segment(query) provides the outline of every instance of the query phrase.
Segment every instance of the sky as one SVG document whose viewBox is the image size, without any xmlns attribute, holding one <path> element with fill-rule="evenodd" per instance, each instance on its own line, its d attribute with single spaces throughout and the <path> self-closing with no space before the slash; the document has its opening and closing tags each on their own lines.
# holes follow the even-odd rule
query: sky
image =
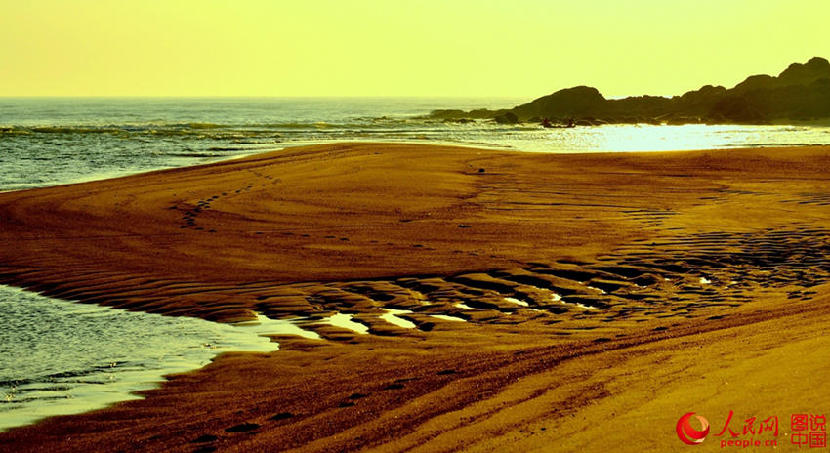
<svg viewBox="0 0 830 453">
<path fill-rule="evenodd" d="M 706 84 L 733 86 L 750 74 L 777 74 L 793 62 L 805 62 L 814 55 L 830 58 L 826 21 L 830 14 L 829 0 L 706 0 L 684 1 L 650 0 L 495 0 L 305 0 L 0 0 L 0 96 L 374 96 L 534 98 L 574 85 L 595 85 L 607 98 L 642 94 L 678 95 Z"/>
</svg>

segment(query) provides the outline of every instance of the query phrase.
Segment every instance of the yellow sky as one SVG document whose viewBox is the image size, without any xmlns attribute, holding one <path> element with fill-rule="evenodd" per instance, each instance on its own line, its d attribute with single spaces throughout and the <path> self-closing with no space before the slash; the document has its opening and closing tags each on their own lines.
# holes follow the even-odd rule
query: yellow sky
<svg viewBox="0 0 830 453">
<path fill-rule="evenodd" d="M 830 58 L 830 44 L 826 25 L 830 12 L 829 0 L 610 0 L 606 1 L 482 0 L 342 0 L 336 1 L 226 0 L 0 0 L 0 96 L 439 96 L 536 97 L 576 84 L 594 85 L 608 97 L 647 94 L 675 95 L 709 82 L 732 86 L 751 73 L 778 73 L 793 61 L 803 62 L 815 55 Z"/>
</svg>

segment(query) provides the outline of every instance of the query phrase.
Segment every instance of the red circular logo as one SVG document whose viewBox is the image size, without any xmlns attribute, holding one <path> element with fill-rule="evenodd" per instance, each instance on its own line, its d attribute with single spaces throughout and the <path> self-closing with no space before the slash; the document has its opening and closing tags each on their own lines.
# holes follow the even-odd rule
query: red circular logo
<svg viewBox="0 0 830 453">
<path fill-rule="evenodd" d="M 689 412 L 682 416 L 678 421 L 676 428 L 677 434 L 681 441 L 689 445 L 696 445 L 701 444 L 709 432 L 710 428 L 708 420 L 701 416 L 697 415 L 693 412 Z M 701 430 L 696 430 L 690 425 L 690 420 L 693 416 L 701 423 Z"/>
</svg>

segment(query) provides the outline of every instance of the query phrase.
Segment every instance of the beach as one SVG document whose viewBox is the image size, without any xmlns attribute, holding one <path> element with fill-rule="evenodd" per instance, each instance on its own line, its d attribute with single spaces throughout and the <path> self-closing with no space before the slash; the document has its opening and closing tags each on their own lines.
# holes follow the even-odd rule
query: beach
<svg viewBox="0 0 830 453">
<path fill-rule="evenodd" d="M 0 193 L 0 282 L 61 299 L 222 322 L 251 321 L 259 315 L 292 321 L 320 336 L 320 340 L 277 335 L 278 352 L 226 353 L 201 370 L 174 376 L 143 398 L 81 415 L 57 417 L 0 434 L 0 451 L 275 451 L 345 451 L 371 448 L 378 451 L 683 451 L 675 426 L 685 412 L 705 413 L 714 430 L 703 446 L 715 450 L 726 437 L 715 437 L 732 409 L 736 431 L 747 417 L 780 416 L 779 445 L 790 449 L 789 415 L 828 407 L 820 387 L 829 371 L 823 356 L 829 341 L 821 336 L 830 324 L 830 234 L 829 146 L 632 153 L 544 154 L 440 145 L 342 143 L 297 147 L 206 165 L 153 172 L 102 181 Z M 366 334 L 322 322 L 334 315 L 349 315 Z M 390 323 L 389 313 L 408 323 Z"/>
</svg>

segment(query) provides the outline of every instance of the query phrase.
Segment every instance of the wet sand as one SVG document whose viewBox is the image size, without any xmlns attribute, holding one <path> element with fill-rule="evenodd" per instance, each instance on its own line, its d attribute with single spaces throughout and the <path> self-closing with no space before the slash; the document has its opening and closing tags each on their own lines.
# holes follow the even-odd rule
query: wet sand
<svg viewBox="0 0 830 453">
<path fill-rule="evenodd" d="M 80 416 L 58 417 L 0 435 L 0 445 L 15 451 L 109 450 L 188 451 L 350 450 L 371 447 L 384 451 L 418 450 L 669 451 L 686 449 L 673 431 L 682 414 L 697 410 L 718 426 L 730 408 L 747 416 L 778 415 L 783 420 L 796 410 L 819 412 L 828 404 L 819 384 L 829 375 L 825 362 L 830 295 L 830 184 L 830 147 L 711 150 L 685 152 L 552 155 L 424 145 L 339 144 L 295 148 L 222 163 L 83 184 L 0 194 L 0 281 L 71 300 L 228 322 L 255 318 L 257 312 L 273 318 L 298 319 L 323 340 L 279 337 L 280 350 L 271 354 L 227 353 L 202 370 L 177 376 L 141 399 Z M 369 329 L 365 336 L 321 322 L 334 313 L 347 313 Z M 388 309 L 409 310 L 396 315 L 416 325 L 407 329 L 384 320 Z M 797 385 L 785 377 L 794 371 L 801 377 Z"/>
</svg>

